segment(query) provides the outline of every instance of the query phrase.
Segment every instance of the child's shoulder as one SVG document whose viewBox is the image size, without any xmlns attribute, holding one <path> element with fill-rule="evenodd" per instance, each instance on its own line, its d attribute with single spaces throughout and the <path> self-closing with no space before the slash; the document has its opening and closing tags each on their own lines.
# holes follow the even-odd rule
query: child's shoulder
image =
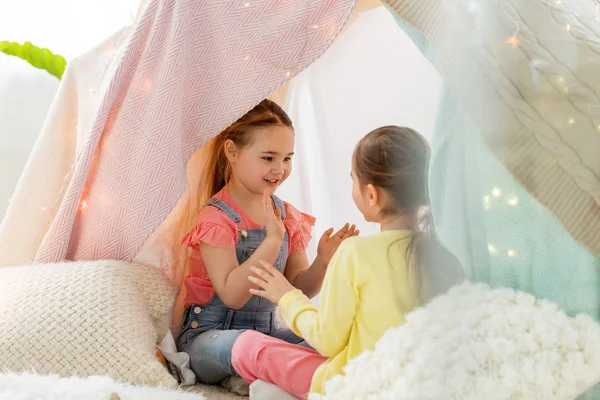
<svg viewBox="0 0 600 400">
<path fill-rule="evenodd" d="M 232 227 L 235 228 L 235 224 L 231 217 L 227 213 L 221 209 L 217 207 L 207 204 L 200 210 L 196 217 L 195 222 L 195 226 L 204 223 L 211 223 L 228 227 Z"/>
<path fill-rule="evenodd" d="M 285 208 L 286 214 L 286 219 L 290 218 L 290 222 L 295 222 L 298 224 L 307 224 L 313 227 L 316 221 L 316 218 L 309 214 L 303 212 L 299 210 L 291 204 L 287 202 L 282 200 Z"/>
<path fill-rule="evenodd" d="M 360 236 L 355 236 L 345 239 L 341 244 L 339 248 L 348 253 L 354 253 L 369 254 L 373 252 L 377 252 L 388 249 L 390 245 L 396 242 L 404 241 L 405 238 L 394 233 L 393 234 L 383 233 L 378 233 L 376 234 Z"/>
<path fill-rule="evenodd" d="M 196 217 L 193 225 L 191 229 L 186 235 L 182 241 L 182 243 L 197 250 L 200 242 L 204 242 L 217 247 L 231 248 L 235 246 L 236 234 L 237 228 L 233 220 L 227 214 L 217 207 L 209 206 L 205 206 L 200 211 Z"/>
<path fill-rule="evenodd" d="M 343 240 L 338 249 L 338 251 L 342 251 L 348 253 L 359 251 L 363 248 L 367 248 L 371 241 L 370 236 L 354 236 Z"/>
</svg>

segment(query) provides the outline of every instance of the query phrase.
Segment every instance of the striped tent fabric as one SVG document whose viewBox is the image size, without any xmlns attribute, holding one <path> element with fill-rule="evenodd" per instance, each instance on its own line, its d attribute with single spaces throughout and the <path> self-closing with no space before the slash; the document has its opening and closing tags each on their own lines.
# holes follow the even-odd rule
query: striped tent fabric
<svg viewBox="0 0 600 400">
<path fill-rule="evenodd" d="M 78 139 L 79 144 L 67 143 L 58 148 L 53 138 L 68 127 L 54 121 L 51 112 L 21 181 L 44 169 L 34 158 L 49 157 L 41 148 L 40 143 L 51 143 L 54 152 L 73 158 L 74 162 L 52 214 L 36 218 L 40 225 L 47 227 L 36 250 L 35 261 L 49 263 L 63 260 L 96 259 L 132 259 L 141 246 L 177 203 L 186 186 L 185 166 L 191 155 L 204 143 L 225 128 L 281 85 L 312 63 L 328 48 L 351 14 L 354 4 L 353 0 L 305 0 L 291 1 L 269 0 L 150 0 L 143 2 L 132 25 L 98 48 L 70 64 L 52 110 L 71 113 L 71 119 L 79 121 L 78 130 L 69 137 Z M 32 197 L 32 192 L 23 189 L 27 182 L 21 182 L 13 201 L 17 207 L 5 222 L 20 227 L 19 214 L 33 227 L 40 205 L 24 199 Z M 67 89 L 74 95 L 91 97 L 93 106 L 74 109 L 71 96 L 63 95 Z M 88 88 L 89 74 L 95 74 L 95 86 Z M 98 55 L 104 47 L 108 47 L 106 61 Z M 23 203 L 33 204 L 31 210 L 23 209 Z M 38 245 L 32 240 L 29 251 Z M 103 64 L 99 76 L 98 63 Z"/>
</svg>

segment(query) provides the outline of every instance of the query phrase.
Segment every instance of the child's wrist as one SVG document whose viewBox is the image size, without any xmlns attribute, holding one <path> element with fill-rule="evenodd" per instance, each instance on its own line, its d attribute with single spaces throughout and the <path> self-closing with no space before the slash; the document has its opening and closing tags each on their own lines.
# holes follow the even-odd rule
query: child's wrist
<svg viewBox="0 0 600 400">
<path fill-rule="evenodd" d="M 326 269 L 328 263 L 324 261 L 323 257 L 318 253 L 314 260 L 312 264 L 312 267 Z"/>
</svg>

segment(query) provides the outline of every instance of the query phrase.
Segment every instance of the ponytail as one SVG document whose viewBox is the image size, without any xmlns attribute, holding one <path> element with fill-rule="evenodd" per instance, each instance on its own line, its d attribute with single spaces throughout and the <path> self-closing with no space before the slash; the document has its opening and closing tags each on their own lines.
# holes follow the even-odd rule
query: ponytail
<svg viewBox="0 0 600 400">
<path fill-rule="evenodd" d="M 411 262 L 414 256 L 415 279 L 416 285 L 415 291 L 423 304 L 435 297 L 444 293 L 454 286 L 464 281 L 467 278 L 457 257 L 446 248 L 439 239 L 435 231 L 430 211 L 429 210 L 421 216 L 418 228 L 412 231 L 410 242 L 406 251 L 407 266 L 411 269 Z"/>
<path fill-rule="evenodd" d="M 200 186 L 198 189 L 200 195 L 199 200 L 201 204 L 205 204 L 209 199 L 225 187 L 230 177 L 230 166 L 224 150 L 225 143 L 229 137 L 225 131 L 209 142 L 209 152 L 200 182 Z"/>
</svg>

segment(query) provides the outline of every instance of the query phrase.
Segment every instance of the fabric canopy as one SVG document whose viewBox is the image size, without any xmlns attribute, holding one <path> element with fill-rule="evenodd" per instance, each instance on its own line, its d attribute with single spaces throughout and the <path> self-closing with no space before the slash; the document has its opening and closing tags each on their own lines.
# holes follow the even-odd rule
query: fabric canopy
<svg viewBox="0 0 600 400">
<path fill-rule="evenodd" d="M 384 0 L 396 15 L 420 31 L 431 45 L 435 63 L 454 97 L 467 117 L 477 128 L 490 150 L 518 181 L 557 217 L 573 238 L 595 254 L 600 255 L 600 134 L 600 78 L 596 72 L 600 59 L 600 23 L 596 15 L 597 9 L 584 0 L 565 2 L 557 1 L 505 0 Z"/>
<path fill-rule="evenodd" d="M 186 188 L 186 163 L 199 147 L 284 83 L 308 66 L 326 50 L 350 16 L 354 0 L 320 0 L 285 2 L 270 0 L 222 1 L 200 1 L 148 0 L 142 2 L 133 24 L 88 53 L 71 62 L 65 74 L 58 94 L 16 190 L 0 230 L 0 265 L 83 259 L 132 259 L 152 233 L 173 209 Z"/>
</svg>

